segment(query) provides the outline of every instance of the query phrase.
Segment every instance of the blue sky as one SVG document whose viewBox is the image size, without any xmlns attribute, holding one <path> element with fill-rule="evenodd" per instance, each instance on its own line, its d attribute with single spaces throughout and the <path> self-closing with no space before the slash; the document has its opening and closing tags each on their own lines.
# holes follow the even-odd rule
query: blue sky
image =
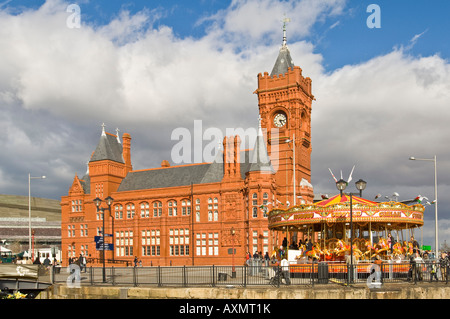
<svg viewBox="0 0 450 319">
<path fill-rule="evenodd" d="M 368 1 L 350 0 L 346 4 L 343 14 L 316 22 L 310 35 L 301 38 L 310 41 L 316 45 L 315 51 L 323 55 L 325 60 L 324 64 L 327 70 L 333 70 L 348 64 L 359 63 L 381 54 L 385 54 L 397 46 L 408 46 L 411 39 L 416 35 L 422 34 L 409 52 L 414 55 L 427 55 L 438 54 L 447 59 L 450 55 L 450 41 L 446 40 L 446 33 L 450 28 L 450 20 L 447 15 L 450 10 L 450 2 L 443 0 L 435 0 L 431 2 L 423 0 L 410 1 L 404 0 L 389 1 L 391 0 Z M 210 1 L 204 0 L 189 1 L 169 0 L 153 0 L 129 1 L 107 0 L 83 0 L 67 2 L 79 4 L 81 10 L 83 22 L 98 26 L 107 24 L 118 15 L 121 10 L 128 10 L 132 15 L 144 10 L 156 10 L 161 15 L 154 27 L 165 25 L 171 27 L 176 35 L 181 38 L 188 37 L 200 38 L 204 36 L 209 25 L 207 21 L 199 23 L 203 18 L 211 16 L 222 10 L 226 10 L 232 1 L 214 0 Z M 4 2 L 3 7 L 13 9 L 18 13 L 25 9 L 38 9 L 45 1 L 43 0 L 13 0 Z M 366 20 L 371 13 L 367 11 L 368 4 L 379 4 L 381 11 L 381 29 L 371 29 L 366 26 Z M 285 15 L 295 20 L 295 16 L 290 17 L 289 12 Z M 301 40 L 296 36 L 293 41 Z"/>
<path fill-rule="evenodd" d="M 450 28 L 450 2 L 445 0 L 423 1 L 267 0 L 203 1 L 128 1 L 0 0 L 0 107 L 2 111 L 0 145 L 5 150 L 0 160 L 0 193 L 27 195 L 27 174 L 49 176 L 33 190 L 37 196 L 57 199 L 66 194 L 75 174 L 84 175 L 87 161 L 95 147 L 104 121 L 108 131 L 114 133 L 116 127 L 132 135 L 132 159 L 135 170 L 158 167 L 163 159 L 170 159 L 174 141 L 170 138 L 173 130 L 180 127 L 192 129 L 195 120 L 202 120 L 203 128 L 247 128 L 257 126 L 256 75 L 271 70 L 282 41 L 282 19 L 286 16 L 292 20 L 287 27 L 288 45 L 295 64 L 301 67 L 305 76 L 311 77 L 314 97 L 312 123 L 312 183 L 316 194 L 337 192 L 328 170 L 349 172 L 356 163 L 354 180 L 362 178 L 368 181 L 366 192 L 368 198 L 380 193 L 387 196 L 398 191 L 401 200 L 413 198 L 420 194 L 433 200 L 434 183 L 432 166 L 426 163 L 408 161 L 409 156 L 428 158 L 438 156 L 439 206 L 442 240 L 450 237 L 450 199 L 445 197 L 450 190 L 450 155 L 448 144 L 450 109 L 450 48 L 448 32 Z M 81 11 L 81 28 L 68 28 L 66 21 L 70 14 L 65 9 L 71 4 L 78 4 Z M 377 4 L 380 8 L 381 28 L 369 28 L 365 22 L 371 13 L 366 11 L 369 4 Z M 432 242 L 434 214 L 432 208 L 427 208 L 424 237 Z"/>
</svg>

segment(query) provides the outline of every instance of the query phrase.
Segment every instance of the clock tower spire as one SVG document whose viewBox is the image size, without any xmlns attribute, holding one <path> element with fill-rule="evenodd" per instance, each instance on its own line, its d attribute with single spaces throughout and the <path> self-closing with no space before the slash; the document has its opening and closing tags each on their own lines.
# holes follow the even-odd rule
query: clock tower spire
<svg viewBox="0 0 450 319">
<path fill-rule="evenodd" d="M 311 182 L 311 108 L 314 97 L 311 90 L 311 78 L 302 76 L 302 69 L 294 64 L 287 45 L 286 32 L 286 23 L 290 19 L 283 19 L 283 41 L 270 76 L 267 72 L 258 74 L 258 89 L 254 92 L 258 97 L 258 102 L 262 128 L 267 130 L 268 149 L 273 166 L 276 171 L 276 179 L 279 201 L 291 203 L 312 202 L 314 197 Z"/>
</svg>

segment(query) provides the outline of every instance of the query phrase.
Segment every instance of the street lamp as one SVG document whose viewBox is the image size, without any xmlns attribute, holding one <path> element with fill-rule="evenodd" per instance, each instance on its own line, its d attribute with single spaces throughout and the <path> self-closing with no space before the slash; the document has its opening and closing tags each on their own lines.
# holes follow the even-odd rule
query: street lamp
<svg viewBox="0 0 450 319">
<path fill-rule="evenodd" d="M 98 197 L 93 200 L 96 206 L 97 210 L 97 212 L 101 211 L 102 215 L 102 221 L 103 225 L 102 228 L 102 249 L 101 247 L 102 253 L 102 258 L 103 268 L 102 270 L 103 280 L 104 284 L 106 281 L 105 260 L 105 246 L 106 248 L 105 241 L 105 216 L 104 211 L 105 209 L 100 207 L 102 202 L 102 200 Z M 111 206 L 113 201 L 112 197 L 108 196 L 105 200 L 108 206 L 109 213 L 111 214 Z"/>
<path fill-rule="evenodd" d="M 358 189 L 360 193 L 360 197 L 362 197 L 362 191 L 366 188 L 367 182 L 363 181 L 365 180 L 359 179 L 355 184 L 357 189 Z"/>
<path fill-rule="evenodd" d="M 353 197 L 353 195 L 350 191 L 349 196 L 350 194 L 350 270 L 350 275 L 348 279 L 351 284 L 353 281 L 353 223 L 352 219 L 353 211 L 353 205 L 352 201 Z M 342 196 L 343 192 L 346 188 L 348 184 L 347 182 L 342 179 L 340 179 L 340 180 L 336 182 L 336 186 Z M 360 196 L 362 196 L 362 190 L 364 190 L 365 189 L 367 184 L 364 180 L 360 179 L 355 184 L 360 193 Z"/>
<path fill-rule="evenodd" d="M 439 247 L 438 244 L 438 217 L 437 196 L 437 158 L 435 154 L 434 158 L 430 159 L 424 159 L 412 157 L 408 158 L 411 160 L 427 161 L 431 161 L 434 162 L 435 183 L 435 204 L 434 202 L 435 208 L 435 258 L 438 258 Z"/>
<path fill-rule="evenodd" d="M 236 278 L 235 262 L 234 261 L 235 250 L 234 241 L 236 232 L 233 226 L 230 231 L 232 238 L 232 278 Z"/>
<path fill-rule="evenodd" d="M 31 250 L 32 244 L 32 240 L 31 221 L 31 180 L 34 179 L 45 179 L 46 177 L 47 176 L 32 177 L 30 173 L 28 175 L 28 184 L 29 192 L 28 196 L 29 220 L 29 249 L 28 247 L 29 252 L 31 251 L 31 255 L 32 261 L 34 258 L 34 252 L 32 251 Z"/>
<path fill-rule="evenodd" d="M 342 179 L 340 179 L 340 180 L 336 182 L 336 186 L 339 191 L 340 191 L 340 195 L 342 196 L 343 192 L 348 184 L 347 182 Z"/>
<path fill-rule="evenodd" d="M 293 147 L 292 146 L 293 152 L 293 197 L 294 197 L 293 201 L 293 205 L 296 206 L 296 169 L 295 144 L 295 132 L 293 135 L 293 139 L 288 139 L 284 142 L 289 143 L 293 142 L 292 143 Z"/>
</svg>

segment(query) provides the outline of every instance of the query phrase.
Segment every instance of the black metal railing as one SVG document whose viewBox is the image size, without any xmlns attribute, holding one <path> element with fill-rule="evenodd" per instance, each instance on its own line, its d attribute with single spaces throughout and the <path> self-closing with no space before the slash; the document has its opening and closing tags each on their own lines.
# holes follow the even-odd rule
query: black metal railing
<svg viewBox="0 0 450 319">
<path fill-rule="evenodd" d="M 65 282 L 69 284 L 92 285 L 107 285 L 150 286 L 163 287 L 167 286 L 184 287 L 206 286 L 211 287 L 231 286 L 235 287 L 266 286 L 278 287 L 286 285 L 310 285 L 335 283 L 340 284 L 359 284 L 408 282 L 412 283 L 425 282 L 441 282 L 448 283 L 448 266 L 442 267 L 438 264 L 427 262 L 414 265 L 407 262 L 401 263 L 383 263 L 377 266 L 370 263 L 360 263 L 353 265 L 353 269 L 345 263 L 328 263 L 292 264 L 288 267 L 259 265 L 255 266 L 166 266 L 142 267 L 105 267 L 107 281 L 103 281 L 103 267 L 86 267 L 82 269 L 74 265 L 63 268 L 53 268 L 53 283 Z"/>
</svg>

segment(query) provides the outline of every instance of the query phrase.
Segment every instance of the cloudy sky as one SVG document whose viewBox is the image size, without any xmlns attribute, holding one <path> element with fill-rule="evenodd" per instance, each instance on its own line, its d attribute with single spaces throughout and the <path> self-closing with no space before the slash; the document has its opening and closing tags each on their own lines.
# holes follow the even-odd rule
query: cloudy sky
<svg viewBox="0 0 450 319">
<path fill-rule="evenodd" d="M 171 151 L 176 143 L 170 136 L 178 127 L 194 131 L 194 121 L 201 121 L 202 129 L 253 128 L 257 126 L 258 109 L 256 96 L 257 74 L 271 71 L 282 42 L 282 21 L 286 16 L 292 20 L 287 27 L 288 45 L 295 63 L 312 79 L 314 97 L 312 123 L 312 183 L 316 193 L 335 194 L 336 190 L 328 168 L 338 175 L 342 169 L 345 179 L 354 165 L 353 181 L 362 178 L 368 182 L 365 197 L 371 199 L 378 193 L 388 197 L 397 192 L 401 201 L 422 195 L 434 200 L 434 162 L 408 160 L 410 156 L 429 159 L 437 155 L 439 226 L 440 242 L 450 238 L 450 165 L 449 161 L 450 113 L 450 19 L 450 2 L 443 0 L 426 1 L 276 0 L 189 1 L 161 0 L 149 1 L 86 0 L 74 1 L 52 0 L 0 0 L 0 147 L 0 193 L 28 195 L 28 173 L 34 176 L 47 175 L 47 180 L 32 180 L 32 195 L 56 199 L 66 194 L 75 174 L 84 175 L 87 162 L 97 143 L 104 123 L 107 131 L 114 133 L 117 128 L 132 135 L 132 161 L 135 169 L 158 167 L 163 159 L 171 160 Z M 427 206 L 423 232 L 424 244 L 434 245 L 434 206 Z M 370 10 L 369 4 L 377 4 L 379 10 Z"/>
</svg>

